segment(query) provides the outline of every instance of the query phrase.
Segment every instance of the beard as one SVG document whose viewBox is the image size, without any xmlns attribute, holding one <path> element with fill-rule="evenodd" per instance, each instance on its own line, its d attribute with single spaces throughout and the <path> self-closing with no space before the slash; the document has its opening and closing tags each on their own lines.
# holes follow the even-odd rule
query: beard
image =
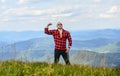
<svg viewBox="0 0 120 76">
<path fill-rule="evenodd" d="M 57 29 L 62 30 L 64 28 L 59 28 Z"/>
<path fill-rule="evenodd" d="M 64 29 L 61 27 L 56 27 L 59 29 Z"/>
</svg>

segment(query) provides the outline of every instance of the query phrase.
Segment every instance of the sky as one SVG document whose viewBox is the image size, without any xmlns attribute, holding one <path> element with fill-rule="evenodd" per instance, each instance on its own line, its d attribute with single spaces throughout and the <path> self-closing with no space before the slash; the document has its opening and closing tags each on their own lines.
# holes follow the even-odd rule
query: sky
<svg viewBox="0 0 120 76">
<path fill-rule="evenodd" d="M 52 29 L 56 28 L 56 25 L 59 21 L 63 23 L 63 25 L 64 29 L 71 30 L 82 30 L 101 29 L 120 29 L 120 0 L 0 0 L 0 31 L 37 31 L 44 30 L 44 28 L 50 21 L 53 25 L 49 28 Z"/>
</svg>

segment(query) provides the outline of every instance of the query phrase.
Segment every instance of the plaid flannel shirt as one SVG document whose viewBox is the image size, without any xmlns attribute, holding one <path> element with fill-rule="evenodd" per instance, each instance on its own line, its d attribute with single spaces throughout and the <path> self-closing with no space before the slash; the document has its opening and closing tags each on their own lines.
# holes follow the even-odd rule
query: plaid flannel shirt
<svg viewBox="0 0 120 76">
<path fill-rule="evenodd" d="M 60 31 L 59 33 L 58 29 L 54 30 L 50 30 L 47 28 L 45 28 L 44 32 L 49 35 L 53 35 L 55 45 L 55 49 L 60 50 L 66 50 L 66 42 L 68 38 L 68 47 L 72 46 L 72 40 L 71 36 L 69 32 L 63 29 L 62 36 L 62 38 L 60 38 Z"/>
</svg>

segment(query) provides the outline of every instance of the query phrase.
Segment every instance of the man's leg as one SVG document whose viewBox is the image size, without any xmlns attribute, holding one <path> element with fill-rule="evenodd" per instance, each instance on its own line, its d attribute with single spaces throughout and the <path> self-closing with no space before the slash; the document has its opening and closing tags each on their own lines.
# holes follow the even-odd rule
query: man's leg
<svg viewBox="0 0 120 76">
<path fill-rule="evenodd" d="M 66 51 L 63 51 L 62 54 L 62 56 L 64 60 L 67 65 L 70 65 L 69 57 L 69 53 L 66 53 Z"/>
<path fill-rule="evenodd" d="M 60 55 L 59 51 L 55 49 L 54 56 L 54 62 L 56 65 L 59 61 Z"/>
</svg>

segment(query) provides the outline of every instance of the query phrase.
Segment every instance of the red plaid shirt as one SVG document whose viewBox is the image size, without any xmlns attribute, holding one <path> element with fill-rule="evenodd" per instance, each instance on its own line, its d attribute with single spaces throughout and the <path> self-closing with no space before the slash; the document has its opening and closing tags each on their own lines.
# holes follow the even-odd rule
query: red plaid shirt
<svg viewBox="0 0 120 76">
<path fill-rule="evenodd" d="M 62 36 L 62 38 L 60 38 L 60 33 L 57 29 L 55 30 L 48 30 L 48 28 L 45 28 L 45 33 L 49 35 L 53 35 L 54 40 L 55 44 L 55 49 L 60 50 L 66 50 L 66 42 L 68 38 L 68 47 L 71 46 L 72 46 L 72 40 L 71 36 L 69 32 L 63 29 Z"/>
</svg>

